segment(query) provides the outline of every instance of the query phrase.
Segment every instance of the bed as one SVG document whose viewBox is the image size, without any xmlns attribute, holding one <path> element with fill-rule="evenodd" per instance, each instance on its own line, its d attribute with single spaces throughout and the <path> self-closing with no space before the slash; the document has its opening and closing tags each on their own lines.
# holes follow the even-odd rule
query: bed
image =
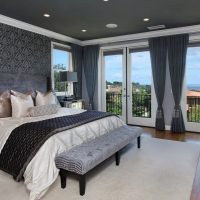
<svg viewBox="0 0 200 200">
<path fill-rule="evenodd" d="M 46 193 L 48 189 L 53 183 L 56 179 L 58 175 L 58 170 L 55 165 L 55 156 L 60 153 L 82 143 L 87 140 L 95 138 L 123 125 L 125 124 L 117 117 L 115 116 L 109 116 L 71 129 L 64 131 L 58 133 L 49 138 L 42 146 L 37 153 L 30 162 L 26 168 L 24 175 L 24 183 L 30 193 L 30 200 L 36 200 L 41 198 Z M 10 118 L 0 118 L 0 153 L 13 130 L 23 124 L 59 117 L 68 115 L 72 115 L 84 112 L 86 110 L 78 109 L 60 108 L 58 113 L 44 116 L 36 117 Z M 25 79 L 20 79 L 29 82 L 26 84 L 25 82 L 23 85 L 36 87 L 31 89 L 41 89 L 37 87 L 43 87 L 42 90 L 48 90 L 43 86 L 46 85 L 46 79 L 35 77 L 31 77 L 31 79 L 26 77 Z M 20 87 L 21 83 L 17 85 L 15 80 L 15 89 L 24 92 L 25 88 Z M 13 81 L 8 84 L 5 84 L 4 90 L 7 89 L 12 89 L 13 85 Z"/>
</svg>

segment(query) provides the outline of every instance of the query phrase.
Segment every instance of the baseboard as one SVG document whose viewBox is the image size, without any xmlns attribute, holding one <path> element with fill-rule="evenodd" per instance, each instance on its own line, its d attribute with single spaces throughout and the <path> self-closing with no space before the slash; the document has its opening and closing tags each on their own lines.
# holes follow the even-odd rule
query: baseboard
<svg viewBox="0 0 200 200">
<path fill-rule="evenodd" d="M 171 126 L 169 125 L 165 125 L 165 130 L 171 131 L 169 130 L 171 130 Z"/>
</svg>

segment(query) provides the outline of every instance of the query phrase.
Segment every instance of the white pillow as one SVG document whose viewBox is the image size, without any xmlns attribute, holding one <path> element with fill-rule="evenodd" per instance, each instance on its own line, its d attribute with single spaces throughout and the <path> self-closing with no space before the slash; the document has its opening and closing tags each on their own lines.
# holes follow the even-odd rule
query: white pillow
<svg viewBox="0 0 200 200">
<path fill-rule="evenodd" d="M 45 94 L 41 93 L 42 92 L 37 91 L 36 102 L 36 106 L 49 105 L 53 104 L 57 104 L 55 94 L 54 96 L 53 92 L 49 92 Z"/>
<path fill-rule="evenodd" d="M 11 95 L 11 99 L 12 111 L 12 117 L 16 118 L 25 117 L 27 116 L 28 110 L 29 108 L 34 106 L 33 100 L 31 96 L 32 95 L 23 96 L 23 97 Z"/>
</svg>

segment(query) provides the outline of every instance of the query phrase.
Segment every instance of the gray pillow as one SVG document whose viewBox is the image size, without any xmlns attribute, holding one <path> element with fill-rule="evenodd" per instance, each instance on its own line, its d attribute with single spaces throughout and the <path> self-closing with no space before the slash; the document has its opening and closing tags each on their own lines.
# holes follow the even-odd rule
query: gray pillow
<svg viewBox="0 0 200 200">
<path fill-rule="evenodd" d="M 2 118 L 11 117 L 12 113 L 11 101 L 10 96 L 11 96 L 9 91 L 6 91 L 1 94 L 0 95 L 0 118 Z"/>
<path fill-rule="evenodd" d="M 54 114 L 58 112 L 59 108 L 59 106 L 55 104 L 51 104 L 49 105 L 35 106 L 28 109 L 28 114 L 26 114 L 30 117 L 36 117 L 41 116 Z"/>
</svg>

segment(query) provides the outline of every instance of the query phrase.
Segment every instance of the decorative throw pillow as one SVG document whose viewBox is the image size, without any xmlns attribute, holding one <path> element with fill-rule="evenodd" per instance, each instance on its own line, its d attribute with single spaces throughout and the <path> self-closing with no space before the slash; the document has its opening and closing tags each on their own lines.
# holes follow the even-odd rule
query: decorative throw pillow
<svg viewBox="0 0 200 200">
<path fill-rule="evenodd" d="M 0 118 L 11 117 L 12 111 L 10 96 L 10 92 L 8 90 L 4 92 L 0 95 Z"/>
<path fill-rule="evenodd" d="M 12 95 L 20 97 L 24 98 L 22 97 L 26 98 L 28 95 L 32 95 L 31 96 L 35 102 L 36 93 L 32 90 L 29 91 L 25 93 L 23 93 L 16 91 L 12 90 L 10 91 Z"/>
<path fill-rule="evenodd" d="M 27 116 L 32 117 L 42 116 L 45 115 L 49 115 L 57 113 L 59 109 L 59 106 L 55 104 L 50 104 L 52 105 L 45 105 L 32 107 L 28 109 L 28 113 Z"/>
<path fill-rule="evenodd" d="M 36 106 L 49 105 L 53 104 L 57 104 L 56 97 L 53 93 L 54 92 L 50 91 L 45 94 L 38 91 L 35 92 L 37 92 L 36 99 Z"/>
<path fill-rule="evenodd" d="M 12 111 L 12 117 L 16 118 L 25 117 L 27 116 L 28 110 L 29 108 L 34 106 L 33 100 L 31 96 L 32 95 L 23 96 L 23 97 L 11 95 L 11 99 Z"/>
</svg>

